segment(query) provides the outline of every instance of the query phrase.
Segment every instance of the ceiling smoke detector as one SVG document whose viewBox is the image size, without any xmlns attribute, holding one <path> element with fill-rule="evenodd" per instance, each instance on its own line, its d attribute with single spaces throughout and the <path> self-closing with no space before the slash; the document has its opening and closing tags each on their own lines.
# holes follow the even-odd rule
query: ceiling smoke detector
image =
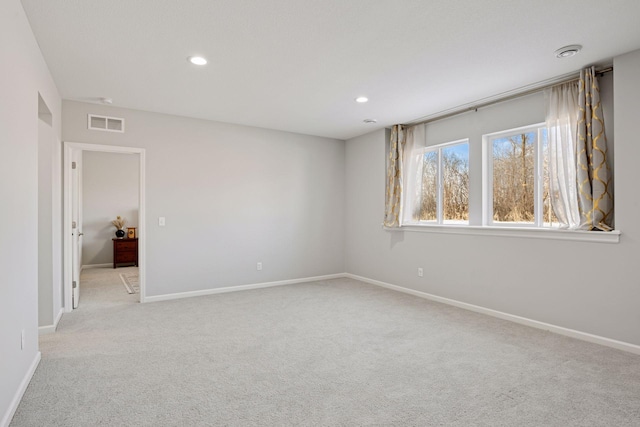
<svg viewBox="0 0 640 427">
<path fill-rule="evenodd" d="M 581 51 L 582 47 L 581 45 L 570 45 L 561 48 L 555 51 L 555 56 L 558 58 L 565 58 L 574 56 Z"/>
<path fill-rule="evenodd" d="M 367 124 L 373 124 L 377 123 L 377 119 L 364 119 L 363 122 Z"/>
</svg>

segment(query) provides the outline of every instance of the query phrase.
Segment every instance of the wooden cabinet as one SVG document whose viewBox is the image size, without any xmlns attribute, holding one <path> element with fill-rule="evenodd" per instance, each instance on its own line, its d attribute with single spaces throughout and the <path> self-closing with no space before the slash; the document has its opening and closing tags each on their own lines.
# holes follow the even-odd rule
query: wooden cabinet
<svg viewBox="0 0 640 427">
<path fill-rule="evenodd" d="M 124 239 L 113 238 L 113 268 L 115 269 L 117 264 L 126 263 L 132 263 L 136 266 L 138 266 L 138 238 L 122 238 Z"/>
</svg>

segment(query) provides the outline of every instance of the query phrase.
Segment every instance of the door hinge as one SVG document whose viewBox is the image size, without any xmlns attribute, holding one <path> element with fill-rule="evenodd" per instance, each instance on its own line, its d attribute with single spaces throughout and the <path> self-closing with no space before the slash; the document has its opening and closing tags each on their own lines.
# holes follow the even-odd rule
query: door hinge
<svg viewBox="0 0 640 427">
<path fill-rule="evenodd" d="M 77 288 L 77 283 L 76 281 L 72 281 L 72 287 L 73 289 Z"/>
<path fill-rule="evenodd" d="M 77 228 L 77 224 L 76 221 L 72 221 L 72 229 L 73 229 Z"/>
<path fill-rule="evenodd" d="M 72 169 L 76 169 L 77 167 L 77 165 L 75 161 L 73 161 L 72 164 Z"/>
</svg>

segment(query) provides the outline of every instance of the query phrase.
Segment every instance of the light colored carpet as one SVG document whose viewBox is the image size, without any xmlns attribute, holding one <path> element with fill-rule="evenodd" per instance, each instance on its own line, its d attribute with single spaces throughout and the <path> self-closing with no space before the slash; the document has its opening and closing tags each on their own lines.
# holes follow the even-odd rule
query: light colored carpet
<svg viewBox="0 0 640 427">
<path fill-rule="evenodd" d="M 129 294 L 139 293 L 139 277 L 137 269 L 133 272 L 120 273 L 119 275 L 126 289 Z"/>
<path fill-rule="evenodd" d="M 64 315 L 56 334 L 41 336 L 42 360 L 15 416 L 11 426 L 279 426 L 283 425 L 328 426 L 376 425 L 381 426 L 638 426 L 640 422 L 640 357 L 627 353 L 530 328 L 350 280 L 341 279 L 145 304 L 135 303 L 135 296 L 122 292 L 117 271 L 108 279 L 85 280 L 80 309 Z"/>
</svg>

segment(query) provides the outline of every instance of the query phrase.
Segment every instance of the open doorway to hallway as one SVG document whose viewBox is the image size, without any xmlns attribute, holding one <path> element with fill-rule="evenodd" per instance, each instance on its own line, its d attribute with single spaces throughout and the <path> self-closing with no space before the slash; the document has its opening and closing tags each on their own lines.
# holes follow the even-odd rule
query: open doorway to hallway
<svg viewBox="0 0 640 427">
<path fill-rule="evenodd" d="M 139 148 L 65 142 L 64 165 L 65 186 L 64 235 L 64 269 L 65 311 L 69 312 L 80 306 L 82 283 L 87 276 L 92 278 L 100 272 L 89 273 L 90 270 L 113 270 L 113 274 L 104 274 L 105 277 L 116 277 L 109 282 L 128 295 L 133 295 L 137 301 L 144 302 L 145 292 L 145 150 Z M 125 222 L 121 226 L 124 236 L 115 233 L 117 229 L 112 223 L 118 217 Z M 125 271 L 115 267 L 131 266 Z"/>
<path fill-rule="evenodd" d="M 114 301 L 119 300 L 117 292 L 125 292 L 135 296 L 135 300 L 139 301 L 138 245 L 139 189 L 139 162 L 138 155 L 134 153 L 117 153 L 94 151 L 83 151 L 80 165 L 81 181 L 81 214 L 78 228 L 82 231 L 81 244 L 81 269 L 80 280 L 84 290 L 88 290 L 87 285 L 91 284 L 92 299 L 99 297 Z M 96 287 L 115 287 L 115 293 L 104 289 L 100 293 Z"/>
</svg>

